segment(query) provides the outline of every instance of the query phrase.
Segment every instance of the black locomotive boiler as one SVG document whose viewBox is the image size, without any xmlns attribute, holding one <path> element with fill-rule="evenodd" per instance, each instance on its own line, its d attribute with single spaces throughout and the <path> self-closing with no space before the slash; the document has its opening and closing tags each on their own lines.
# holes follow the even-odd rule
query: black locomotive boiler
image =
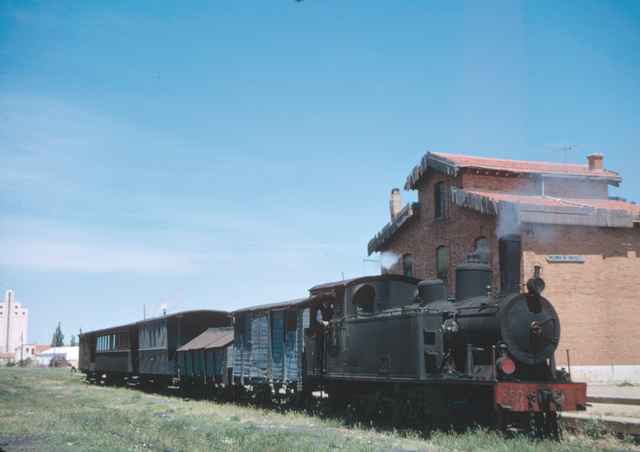
<svg viewBox="0 0 640 452">
<path fill-rule="evenodd" d="M 557 435 L 557 411 L 584 410 L 586 405 L 586 384 L 571 383 L 568 373 L 556 369 L 554 354 L 560 338 L 560 321 L 552 305 L 542 294 L 544 283 L 537 273 L 527 282 L 527 293 L 492 294 L 491 287 L 492 274 L 489 265 L 478 263 L 465 263 L 456 268 L 456 299 L 448 298 L 442 280 L 428 280 L 417 283 L 414 297 L 407 294 L 407 281 L 360 280 L 344 284 L 324 285 L 312 289 L 312 294 L 323 302 L 318 312 L 326 314 L 320 328 L 310 329 L 306 350 L 307 384 L 323 388 L 336 403 L 349 404 L 373 416 L 385 416 L 394 423 L 402 423 L 400 417 L 411 422 L 451 423 L 454 419 L 463 423 L 492 422 L 502 427 L 511 424 L 547 435 Z"/>
</svg>

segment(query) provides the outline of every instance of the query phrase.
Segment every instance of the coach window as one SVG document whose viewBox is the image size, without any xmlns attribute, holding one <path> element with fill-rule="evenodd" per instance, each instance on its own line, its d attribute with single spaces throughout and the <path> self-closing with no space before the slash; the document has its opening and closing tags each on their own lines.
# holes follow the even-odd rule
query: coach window
<svg viewBox="0 0 640 452">
<path fill-rule="evenodd" d="M 445 284 L 446 288 L 448 280 L 449 264 L 449 249 L 445 246 L 439 246 L 436 251 L 436 260 L 437 278 L 442 280 Z"/>
<path fill-rule="evenodd" d="M 435 219 L 443 219 L 445 216 L 445 203 L 446 199 L 445 192 L 445 187 L 444 182 L 439 182 L 434 185 L 434 215 Z"/>
<path fill-rule="evenodd" d="M 403 257 L 403 262 L 402 260 L 403 268 L 403 272 L 404 276 L 411 277 L 415 276 L 414 275 L 413 266 L 413 258 L 411 254 L 405 254 Z"/>
<path fill-rule="evenodd" d="M 159 340 L 159 345 L 157 346 L 161 347 L 166 348 L 167 344 L 167 330 L 166 323 L 162 323 L 160 327 L 160 332 L 159 330 L 160 335 Z"/>
<path fill-rule="evenodd" d="M 124 350 L 129 349 L 129 337 L 128 333 L 120 333 L 118 337 L 118 349 L 120 350 Z"/>
</svg>

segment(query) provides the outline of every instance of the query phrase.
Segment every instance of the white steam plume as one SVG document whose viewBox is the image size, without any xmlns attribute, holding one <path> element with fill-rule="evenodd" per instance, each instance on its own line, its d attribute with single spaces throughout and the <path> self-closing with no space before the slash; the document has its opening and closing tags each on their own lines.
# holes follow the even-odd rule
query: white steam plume
<svg viewBox="0 0 640 452">
<path fill-rule="evenodd" d="M 518 205 L 502 203 L 500 203 L 498 209 L 496 229 L 496 235 L 499 240 L 509 235 L 519 235 L 521 223 L 520 220 L 520 214 Z"/>
<path fill-rule="evenodd" d="M 381 253 L 380 260 L 382 268 L 387 271 L 400 260 L 400 255 L 390 251 L 386 251 Z"/>
</svg>

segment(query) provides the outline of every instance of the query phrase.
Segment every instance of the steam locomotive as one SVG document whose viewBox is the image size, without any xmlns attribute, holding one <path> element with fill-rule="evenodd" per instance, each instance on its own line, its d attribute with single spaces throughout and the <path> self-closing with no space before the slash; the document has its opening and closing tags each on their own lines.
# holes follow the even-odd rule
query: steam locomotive
<svg viewBox="0 0 640 452">
<path fill-rule="evenodd" d="M 80 336 L 80 369 L 93 381 L 175 387 L 189 393 L 209 394 L 230 399 L 299 404 L 306 408 L 323 402 L 331 409 L 360 419 L 405 426 L 491 424 L 501 429 L 516 428 L 541 436 L 558 437 L 557 412 L 586 409 L 586 384 L 572 382 L 568 373 L 555 367 L 554 355 L 560 336 L 560 320 L 551 303 L 542 294 L 545 285 L 537 268 L 523 293 L 494 294 L 491 288 L 492 275 L 489 265 L 471 261 L 456 267 L 456 298 L 449 298 L 442 280 L 421 280 L 390 274 L 345 280 L 311 287 L 309 297 L 280 303 L 261 305 L 232 312 L 212 311 L 185 312 L 84 334 Z"/>
</svg>

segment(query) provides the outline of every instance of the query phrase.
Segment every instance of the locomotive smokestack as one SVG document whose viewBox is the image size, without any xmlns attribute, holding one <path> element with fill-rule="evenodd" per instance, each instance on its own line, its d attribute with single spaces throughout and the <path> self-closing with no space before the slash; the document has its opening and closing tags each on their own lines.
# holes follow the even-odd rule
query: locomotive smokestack
<svg viewBox="0 0 640 452">
<path fill-rule="evenodd" d="M 399 188 L 393 188 L 391 192 L 389 205 L 390 207 L 390 215 L 391 221 L 394 221 L 397 217 L 402 207 L 402 201 L 400 192 Z"/>
<path fill-rule="evenodd" d="M 594 153 L 587 156 L 588 163 L 588 167 L 590 171 L 596 171 L 603 170 L 603 155 L 598 153 Z"/>
</svg>

